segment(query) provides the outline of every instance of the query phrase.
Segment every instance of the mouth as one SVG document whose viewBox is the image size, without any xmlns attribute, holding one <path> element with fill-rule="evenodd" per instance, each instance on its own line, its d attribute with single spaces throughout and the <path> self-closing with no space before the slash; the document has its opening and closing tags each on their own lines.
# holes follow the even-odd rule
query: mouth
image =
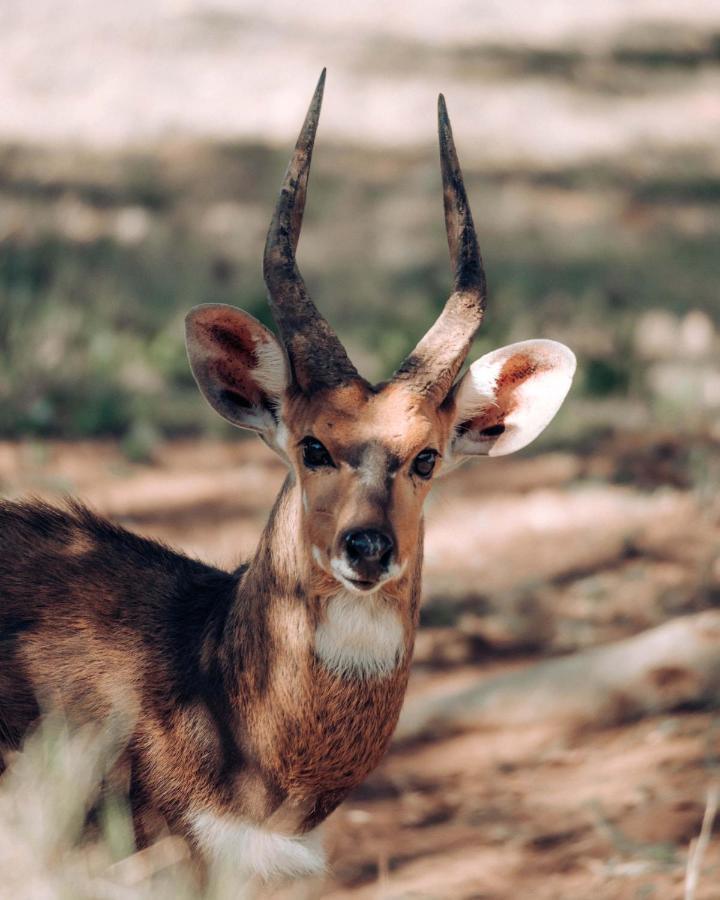
<svg viewBox="0 0 720 900">
<path fill-rule="evenodd" d="M 391 566 L 391 570 L 374 579 L 357 578 L 357 573 L 343 560 L 335 558 L 330 561 L 330 573 L 340 584 L 353 593 L 360 595 L 373 593 L 378 590 L 387 582 L 401 574 L 401 568 Z"/>
<path fill-rule="evenodd" d="M 351 584 L 357 589 L 363 591 L 368 591 L 373 589 L 378 583 L 378 581 L 363 580 L 359 579 L 345 578 Z"/>
<path fill-rule="evenodd" d="M 357 578 L 353 572 L 352 576 L 349 572 L 341 572 L 334 569 L 333 574 L 339 583 L 352 593 L 360 595 L 370 594 L 377 590 L 387 579 L 383 578 L 372 580 Z"/>
</svg>

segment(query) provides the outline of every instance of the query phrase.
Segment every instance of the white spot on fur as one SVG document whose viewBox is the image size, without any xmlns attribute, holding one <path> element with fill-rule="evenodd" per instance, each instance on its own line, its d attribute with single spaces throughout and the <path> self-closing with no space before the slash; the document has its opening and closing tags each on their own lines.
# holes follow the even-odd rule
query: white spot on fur
<svg viewBox="0 0 720 900">
<path fill-rule="evenodd" d="M 387 576 L 387 580 L 391 580 L 400 578 L 404 571 L 406 566 L 407 560 L 406 560 L 401 563 L 396 562 L 392 562 L 388 568 Z"/>
<path fill-rule="evenodd" d="M 348 580 L 357 579 L 357 573 L 344 558 L 337 557 L 333 557 L 330 563 L 330 567 L 334 575 L 339 579 L 343 581 Z M 369 590 L 372 592 L 375 590 L 375 586 Z M 362 593 L 368 593 L 366 592 L 359 591 Z"/>
<path fill-rule="evenodd" d="M 304 490 L 302 493 L 302 503 L 304 511 L 307 513 L 309 509 L 309 502 L 307 494 Z"/>
<path fill-rule="evenodd" d="M 324 665 L 333 672 L 344 677 L 387 676 L 395 670 L 403 657 L 405 648 L 403 624 L 397 611 L 389 606 L 378 592 L 359 598 L 357 594 L 343 591 L 329 600 L 323 619 L 316 629 L 315 640 L 315 652 Z"/>
<path fill-rule="evenodd" d="M 266 830 L 229 816 L 223 816 L 205 811 L 195 815 L 192 829 L 201 846 L 211 858 L 222 865 L 232 869 L 233 874 L 248 880 L 256 876 L 266 881 L 278 879 L 298 878 L 322 874 L 326 866 L 320 830 L 316 829 L 304 835 L 294 836 Z"/>
<path fill-rule="evenodd" d="M 275 430 L 274 441 L 277 447 L 287 456 L 288 454 L 288 445 L 289 433 L 287 428 L 281 420 L 278 424 Z"/>
<path fill-rule="evenodd" d="M 387 474 L 387 458 L 385 453 L 382 448 L 371 445 L 366 451 L 363 457 L 362 463 L 358 468 L 359 482 L 368 488 L 375 488 L 384 484 Z"/>
<path fill-rule="evenodd" d="M 314 544 L 311 548 L 311 553 L 314 561 L 322 568 L 322 557 L 320 549 L 316 546 Z"/>
</svg>

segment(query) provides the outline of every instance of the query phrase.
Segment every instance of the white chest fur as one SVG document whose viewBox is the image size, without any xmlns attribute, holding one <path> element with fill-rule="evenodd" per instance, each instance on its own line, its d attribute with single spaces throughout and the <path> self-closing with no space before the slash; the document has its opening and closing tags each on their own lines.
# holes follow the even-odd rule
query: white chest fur
<svg viewBox="0 0 720 900">
<path fill-rule="evenodd" d="M 304 835 L 295 836 L 269 831 L 228 816 L 217 815 L 210 812 L 201 812 L 194 817 L 193 830 L 200 845 L 211 859 L 238 879 L 249 880 L 253 878 L 269 881 L 277 879 L 298 878 L 322 874 L 325 869 L 325 858 L 320 831 L 316 829 Z"/>
<path fill-rule="evenodd" d="M 328 601 L 324 617 L 316 629 L 315 640 L 315 654 L 329 670 L 346 677 L 361 677 L 390 675 L 401 661 L 404 653 L 404 626 L 398 614 L 380 595 L 360 596 L 346 592 L 341 592 Z"/>
</svg>

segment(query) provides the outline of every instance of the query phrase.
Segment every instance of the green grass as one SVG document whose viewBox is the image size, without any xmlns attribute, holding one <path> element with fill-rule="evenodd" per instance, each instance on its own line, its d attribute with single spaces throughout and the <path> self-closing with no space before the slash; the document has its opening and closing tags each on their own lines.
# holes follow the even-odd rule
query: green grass
<svg viewBox="0 0 720 900">
<path fill-rule="evenodd" d="M 184 356 L 182 318 L 191 305 L 209 301 L 233 303 L 271 324 L 260 273 L 263 237 L 285 161 L 282 153 L 256 145 L 196 146 L 177 153 L 66 156 L 59 150 L 0 148 L 0 198 L 12 203 L 21 226 L 0 242 L 0 435 L 69 436 L 119 435 L 132 455 L 146 455 L 152 436 L 220 428 L 199 400 Z M 632 161 L 622 170 L 604 163 L 551 170 L 510 169 L 468 178 L 488 273 L 491 300 L 476 351 L 532 336 L 551 336 L 571 342 L 584 330 L 576 394 L 588 400 L 618 396 L 646 400 L 642 362 L 634 357 L 631 336 L 638 313 L 659 307 L 680 314 L 699 308 L 720 320 L 718 222 L 712 213 L 720 180 L 698 160 Z M 436 160 L 422 153 L 388 154 L 325 146 L 312 184 L 306 225 L 299 252 L 303 272 L 318 304 L 371 377 L 389 376 L 439 312 L 451 288 Z M 674 226 L 674 213 L 689 206 L 704 212 L 703 227 L 692 231 Z M 141 217 L 142 234 L 127 239 L 117 223 L 128 210 Z M 556 205 L 558 193 L 587 212 L 579 226 Z M 507 216 L 508 196 L 527 193 L 527 217 Z M 603 197 L 610 189 L 621 199 L 613 216 L 601 214 Z M 78 234 L 71 227 L 78 208 L 92 223 Z M 538 194 L 548 200 L 538 217 Z"/>
</svg>

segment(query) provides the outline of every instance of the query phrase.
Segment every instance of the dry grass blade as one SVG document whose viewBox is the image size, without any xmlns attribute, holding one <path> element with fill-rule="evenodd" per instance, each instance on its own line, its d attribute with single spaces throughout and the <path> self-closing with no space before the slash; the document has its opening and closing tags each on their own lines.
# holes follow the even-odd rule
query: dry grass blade
<svg viewBox="0 0 720 900">
<path fill-rule="evenodd" d="M 699 836 L 690 846 L 686 874 L 684 900 L 694 900 L 698 884 L 703 858 L 709 843 L 720 797 L 720 784 L 716 783 L 708 788 L 706 806 Z"/>
<path fill-rule="evenodd" d="M 186 844 L 180 837 L 168 836 L 161 839 L 154 844 L 115 863 L 108 870 L 108 875 L 122 885 L 131 887 L 150 880 L 156 874 L 167 868 L 189 859 L 189 852 Z"/>
</svg>

